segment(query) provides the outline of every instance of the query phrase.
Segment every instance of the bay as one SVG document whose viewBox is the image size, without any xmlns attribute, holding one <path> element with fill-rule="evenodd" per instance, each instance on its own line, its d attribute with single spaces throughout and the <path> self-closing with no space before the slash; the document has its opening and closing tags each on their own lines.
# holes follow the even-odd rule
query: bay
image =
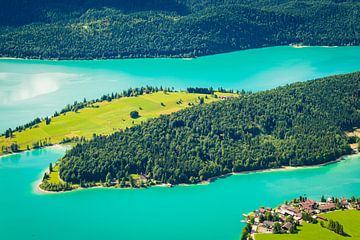
<svg viewBox="0 0 360 240">
<path fill-rule="evenodd" d="M 208 185 L 178 186 L 172 188 L 162 187 L 156 187 L 145 189 L 90 189 L 58 194 L 47 194 L 39 193 L 34 190 L 37 182 L 50 162 L 54 162 L 63 155 L 65 150 L 61 148 L 48 148 L 30 151 L 0 158 L 0 239 L 14 240 L 35 239 L 41 240 L 50 239 L 56 240 L 69 239 L 90 239 L 165 240 L 201 239 L 214 240 L 224 239 L 232 240 L 239 239 L 243 225 L 240 221 L 243 214 L 261 206 L 275 206 L 287 199 L 291 199 L 305 194 L 310 198 L 320 199 L 321 195 L 330 196 L 343 196 L 360 195 L 360 157 L 347 157 L 344 161 L 326 166 L 285 171 L 265 172 L 235 175 L 218 180 Z"/>
</svg>

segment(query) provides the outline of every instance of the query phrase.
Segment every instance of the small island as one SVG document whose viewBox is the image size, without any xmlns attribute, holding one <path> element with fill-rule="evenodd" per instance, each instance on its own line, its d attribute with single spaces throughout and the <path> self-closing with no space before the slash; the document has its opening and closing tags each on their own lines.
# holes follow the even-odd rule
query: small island
<svg viewBox="0 0 360 240">
<path fill-rule="evenodd" d="M 313 200 L 306 197 L 301 196 L 274 208 L 266 207 L 261 207 L 248 214 L 244 214 L 246 225 L 242 231 L 241 240 L 246 240 L 255 239 L 259 240 L 274 239 L 293 239 L 292 235 L 297 236 L 298 234 L 302 235 L 302 239 L 307 240 L 306 234 L 307 228 L 312 228 L 311 234 L 319 239 L 326 239 L 329 232 L 322 230 L 325 229 L 344 237 L 351 237 L 351 233 L 355 235 L 354 238 L 359 237 L 360 231 L 353 231 L 353 227 L 360 224 L 360 197 L 356 198 L 353 195 L 350 199 L 344 198 L 340 198 L 330 197 L 326 198 L 322 196 L 320 201 Z M 321 225 L 316 228 L 310 225 Z M 281 234 L 283 238 L 276 237 Z M 346 222 L 345 227 L 341 222 Z M 346 232 L 348 227 L 351 232 Z"/>
</svg>

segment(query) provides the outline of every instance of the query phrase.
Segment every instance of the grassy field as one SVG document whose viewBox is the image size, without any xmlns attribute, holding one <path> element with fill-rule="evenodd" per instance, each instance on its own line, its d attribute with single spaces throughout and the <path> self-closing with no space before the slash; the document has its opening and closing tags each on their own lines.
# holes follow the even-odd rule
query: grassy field
<svg viewBox="0 0 360 240">
<path fill-rule="evenodd" d="M 49 175 L 48 183 L 59 184 L 64 182 L 60 179 L 59 174 L 59 166 L 58 164 L 54 164 L 52 172 Z"/>
<path fill-rule="evenodd" d="M 47 126 L 43 120 L 39 125 L 21 132 L 15 132 L 13 137 L 5 139 L 5 136 L 0 137 L 0 148 L 9 147 L 12 143 L 16 143 L 20 146 L 20 150 L 25 150 L 28 148 L 32 148 L 32 144 L 38 141 L 49 141 L 53 144 L 57 144 L 65 138 L 80 137 L 82 136 L 88 139 L 92 137 L 93 133 L 107 135 L 115 131 L 138 124 L 149 119 L 165 114 L 169 114 L 180 110 L 189 107 L 189 103 L 199 104 L 199 97 L 205 97 L 205 103 L 208 103 L 220 100 L 210 95 L 199 94 L 192 94 L 184 92 L 176 92 L 172 93 L 156 92 L 158 93 L 147 94 L 135 97 L 128 97 L 114 100 L 110 102 L 103 102 L 94 104 L 99 108 L 88 108 L 82 109 L 76 113 L 71 112 L 52 118 L 51 123 Z M 130 118 L 130 112 L 135 110 L 139 112 L 140 117 L 136 119 Z M 220 96 L 231 95 L 224 93 L 216 93 Z M 183 103 L 176 103 L 181 100 Z"/>
<path fill-rule="evenodd" d="M 298 234 L 283 234 L 279 235 L 271 234 L 255 234 L 255 240 L 332 240 L 355 239 L 360 239 L 360 211 L 352 210 L 347 210 L 345 211 L 336 211 L 328 213 L 321 215 L 329 219 L 331 219 L 340 222 L 344 227 L 344 231 L 351 236 L 349 237 L 344 237 L 337 234 L 325 228 L 322 228 L 319 223 L 317 224 L 311 224 L 305 223 L 298 229 L 300 230 Z"/>
</svg>

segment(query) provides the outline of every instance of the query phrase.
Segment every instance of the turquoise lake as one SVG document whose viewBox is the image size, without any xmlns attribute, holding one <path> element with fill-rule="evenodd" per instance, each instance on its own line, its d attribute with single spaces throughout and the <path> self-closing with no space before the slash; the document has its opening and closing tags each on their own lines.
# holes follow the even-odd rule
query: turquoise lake
<svg viewBox="0 0 360 240">
<path fill-rule="evenodd" d="M 240 236 L 243 225 L 240 221 L 243 213 L 249 212 L 262 205 L 272 207 L 282 203 L 286 199 L 291 199 L 301 194 L 316 199 L 320 199 L 321 195 L 327 196 L 331 195 L 342 196 L 360 195 L 360 158 L 352 157 L 338 163 L 322 167 L 285 171 L 242 174 L 221 179 L 207 185 L 187 186 L 178 186 L 173 188 L 159 187 L 132 190 L 122 189 L 91 189 L 59 194 L 43 194 L 34 192 L 34 186 L 49 163 L 62 156 L 64 149 L 42 149 L 0 158 L 0 239 L 9 240 L 24 240 L 31 239 L 44 240 L 48 239 L 57 240 L 86 240 L 98 239 L 155 240 L 197 240 L 201 239 L 212 240 L 238 240 Z"/>
<path fill-rule="evenodd" d="M 339 47 L 333 48 L 321 47 L 295 48 L 287 46 L 242 51 L 190 59 L 136 59 L 114 60 L 76 61 L 9 60 L 0 59 L 0 131 L 26 123 L 36 117 L 52 115 L 55 111 L 76 100 L 94 99 L 106 94 L 133 87 L 138 87 L 147 85 L 173 87 L 177 89 L 185 89 L 189 87 L 222 87 L 230 89 L 242 89 L 255 91 L 267 89 L 294 82 L 341 73 L 346 73 L 360 70 L 360 47 Z"/>
<path fill-rule="evenodd" d="M 45 194 L 36 192 L 35 187 L 48 165 L 63 156 L 65 148 L 46 148 L 0 158 L 0 240 L 91 240 L 95 239 L 120 240 L 238 240 L 243 226 L 241 222 L 243 214 L 263 205 L 273 207 L 287 200 L 306 194 L 308 197 L 318 199 L 322 196 L 345 196 L 360 195 L 360 157 L 347 157 L 344 161 L 322 167 L 283 171 L 242 174 L 220 179 L 208 185 L 178 186 L 173 188 L 157 187 L 146 189 L 91 189 L 58 194 Z M 275 47 L 243 51 L 191 59 L 147 59 L 76 61 L 0 60 L 0 131 L 28 122 L 36 117 L 50 115 L 67 104 L 77 100 L 97 98 L 104 94 L 147 85 L 171 87 L 178 89 L 185 89 L 190 86 L 196 87 L 222 87 L 232 89 L 259 91 L 295 82 L 341 73 L 346 73 L 360 70 L 360 47 L 339 47 L 335 48 L 317 47 L 302 48 L 284 47 Z"/>
</svg>

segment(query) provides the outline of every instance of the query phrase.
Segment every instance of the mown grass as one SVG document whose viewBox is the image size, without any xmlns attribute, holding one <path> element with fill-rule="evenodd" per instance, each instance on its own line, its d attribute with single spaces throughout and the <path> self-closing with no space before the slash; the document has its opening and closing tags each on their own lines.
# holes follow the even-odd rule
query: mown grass
<svg viewBox="0 0 360 240">
<path fill-rule="evenodd" d="M 360 239 L 360 211 L 352 210 L 346 210 L 344 211 L 336 211 L 328 213 L 321 215 L 329 219 L 340 222 L 344 227 L 344 231 L 351 236 L 349 237 L 341 236 L 325 228 L 322 228 L 319 223 L 315 224 L 303 223 L 301 227 L 298 227 L 300 231 L 296 234 L 256 234 L 255 237 L 256 240 L 315 240 L 335 240 L 356 239 Z"/>
<path fill-rule="evenodd" d="M 5 147 L 9 147 L 12 143 L 16 143 L 20 146 L 20 150 L 32 149 L 33 142 L 48 140 L 53 144 L 59 144 L 64 138 L 83 137 L 87 139 L 91 138 L 94 133 L 106 135 L 110 134 L 118 130 L 133 126 L 149 119 L 157 117 L 163 114 L 169 114 L 180 110 L 189 107 L 189 103 L 199 104 L 199 97 L 204 97 L 206 103 L 220 100 L 210 95 L 198 94 L 192 94 L 184 92 L 178 92 L 170 93 L 158 92 L 156 93 L 143 95 L 135 97 L 128 97 L 114 100 L 110 102 L 95 103 L 96 108 L 88 108 L 82 109 L 76 113 L 71 112 L 52 118 L 51 123 L 47 126 L 44 121 L 32 128 L 21 132 L 15 132 L 13 138 L 0 137 L 0 148 Z M 139 112 L 140 117 L 136 119 L 130 118 L 130 112 L 135 110 Z M 232 95 L 224 93 L 216 93 L 219 95 Z M 178 102 L 182 99 L 182 103 Z"/>
</svg>

